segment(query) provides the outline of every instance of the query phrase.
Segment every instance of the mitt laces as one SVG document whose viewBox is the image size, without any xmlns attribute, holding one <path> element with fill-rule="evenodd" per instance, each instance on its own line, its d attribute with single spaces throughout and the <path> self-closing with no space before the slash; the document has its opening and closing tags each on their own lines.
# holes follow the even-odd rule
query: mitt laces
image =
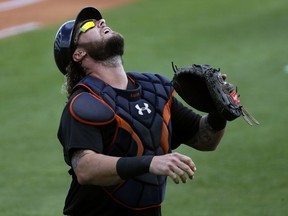
<svg viewBox="0 0 288 216">
<path fill-rule="evenodd" d="M 242 105 L 240 108 L 241 109 L 241 113 L 243 118 L 248 124 L 252 126 L 253 124 L 254 123 L 258 125 L 259 125 L 259 122 L 245 109 L 244 108 Z"/>
<path fill-rule="evenodd" d="M 229 93 L 230 97 L 233 99 L 235 104 L 240 104 L 240 95 L 238 95 L 238 91 L 237 86 L 236 86 L 235 90 L 233 85 L 229 83 L 228 83 L 224 85 Z M 247 123 L 251 126 L 254 124 L 252 123 L 259 125 L 259 122 L 245 109 L 242 105 L 238 108 L 240 108 L 241 114 L 246 123 Z"/>
</svg>

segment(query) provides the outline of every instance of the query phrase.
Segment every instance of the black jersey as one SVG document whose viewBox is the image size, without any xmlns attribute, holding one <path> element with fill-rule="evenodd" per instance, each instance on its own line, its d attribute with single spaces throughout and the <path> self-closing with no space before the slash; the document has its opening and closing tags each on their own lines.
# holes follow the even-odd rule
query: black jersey
<svg viewBox="0 0 288 216">
<path fill-rule="evenodd" d="M 139 216 L 144 215 L 161 215 L 160 207 L 146 209 L 141 211 L 137 210 L 137 211 L 126 208 L 114 202 L 104 190 L 99 186 L 84 186 L 79 184 L 71 168 L 72 181 L 70 189 L 66 199 L 64 210 L 64 214 L 69 215 L 79 215 L 83 216 L 90 215 L 135 215 Z M 75 150 L 84 149 L 89 149 L 102 154 L 106 145 L 111 142 L 111 138 L 116 128 L 115 120 L 110 123 L 103 126 L 90 125 L 78 121 L 70 114 L 69 101 L 63 112 L 58 133 L 58 137 L 64 149 L 64 157 L 67 164 L 71 166 L 71 156 Z M 170 149 L 176 149 L 180 144 L 190 139 L 198 131 L 200 116 L 196 114 L 186 107 L 181 104 L 177 99 L 173 97 L 170 110 L 171 114 L 171 124 L 172 128 L 171 143 Z"/>
</svg>

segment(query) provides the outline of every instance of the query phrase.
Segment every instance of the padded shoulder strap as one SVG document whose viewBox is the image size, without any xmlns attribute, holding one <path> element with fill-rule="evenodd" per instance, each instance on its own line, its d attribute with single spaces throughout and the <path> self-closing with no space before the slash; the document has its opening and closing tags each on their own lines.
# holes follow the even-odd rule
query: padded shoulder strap
<svg viewBox="0 0 288 216">
<path fill-rule="evenodd" d="M 70 105 L 70 112 L 73 117 L 79 121 L 86 124 L 95 125 L 103 125 L 107 124 L 111 122 L 115 119 L 115 114 L 114 112 L 107 104 L 90 93 L 84 92 L 82 92 L 74 97 Z"/>
</svg>

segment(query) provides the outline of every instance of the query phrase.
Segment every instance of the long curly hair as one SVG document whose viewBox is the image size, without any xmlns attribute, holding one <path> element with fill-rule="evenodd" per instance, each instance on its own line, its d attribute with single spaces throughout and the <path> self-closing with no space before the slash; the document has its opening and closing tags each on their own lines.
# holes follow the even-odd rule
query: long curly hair
<svg viewBox="0 0 288 216">
<path fill-rule="evenodd" d="M 74 87 L 79 81 L 85 77 L 85 73 L 80 63 L 79 63 L 72 61 L 71 61 L 69 65 L 68 64 L 66 71 L 67 69 L 66 80 L 66 85 L 65 87 L 67 92 L 67 98 L 71 97 L 72 91 Z"/>
</svg>

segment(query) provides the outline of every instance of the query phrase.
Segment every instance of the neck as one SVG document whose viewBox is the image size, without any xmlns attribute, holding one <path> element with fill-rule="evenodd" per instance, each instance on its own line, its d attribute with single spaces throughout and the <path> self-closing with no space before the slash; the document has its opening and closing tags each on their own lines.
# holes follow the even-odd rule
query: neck
<svg viewBox="0 0 288 216">
<path fill-rule="evenodd" d="M 122 89 L 127 89 L 128 79 L 122 63 L 122 58 L 119 56 L 108 59 L 107 61 L 95 62 L 91 63 L 90 67 L 86 68 L 86 74 L 96 78 L 100 79 L 109 85 L 115 88 Z"/>
</svg>

